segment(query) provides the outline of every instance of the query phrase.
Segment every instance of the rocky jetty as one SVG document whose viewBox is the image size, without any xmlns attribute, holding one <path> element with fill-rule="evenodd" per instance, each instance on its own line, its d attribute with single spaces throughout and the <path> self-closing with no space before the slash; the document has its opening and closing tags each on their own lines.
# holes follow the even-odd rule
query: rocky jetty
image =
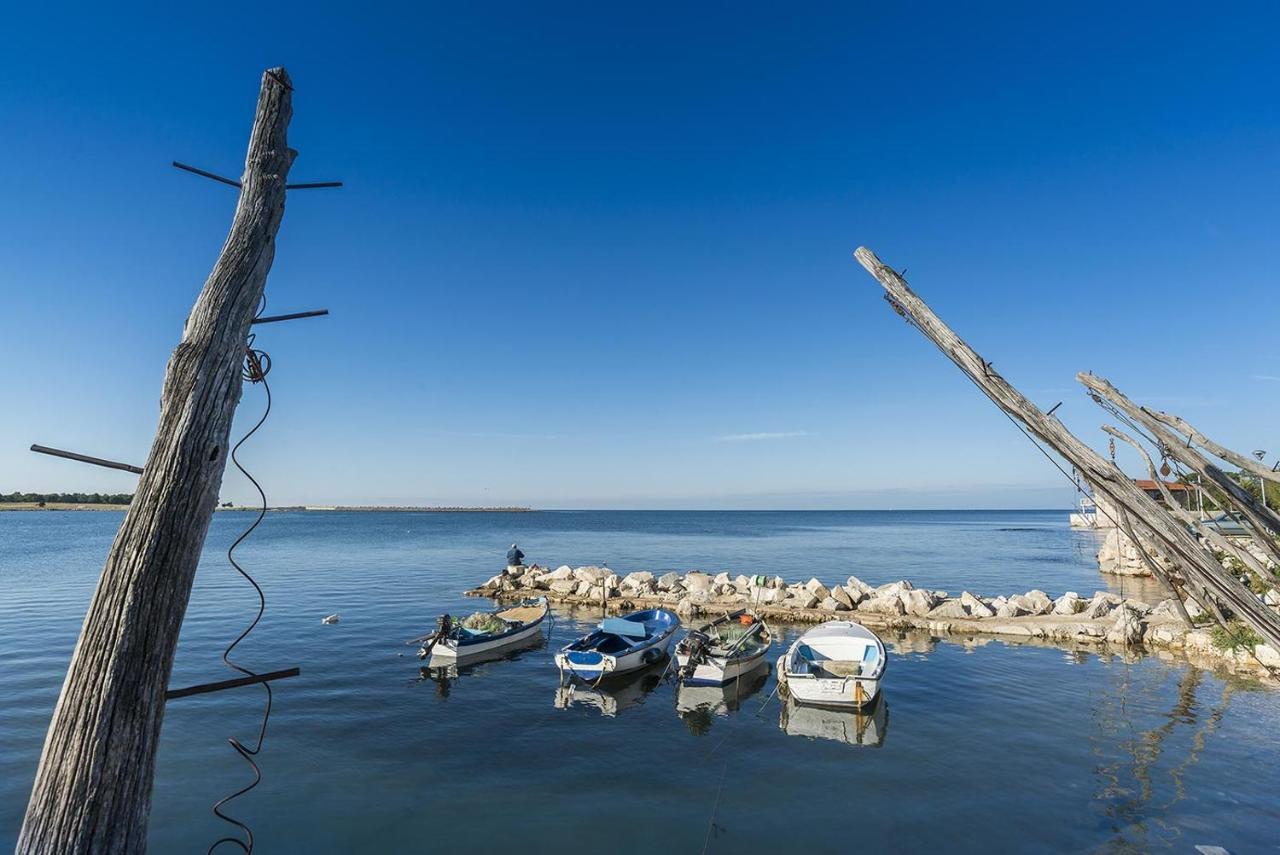
<svg viewBox="0 0 1280 855">
<path fill-rule="evenodd" d="M 698 571 L 655 573 L 643 570 L 620 575 L 607 567 L 563 565 L 553 570 L 536 566 L 509 567 L 467 594 L 507 600 L 543 594 L 554 602 L 601 607 L 612 612 L 660 606 L 670 608 L 686 620 L 752 605 L 765 619 L 813 623 L 844 617 L 881 630 L 920 630 L 936 635 L 982 635 L 1065 644 L 1180 651 L 1200 661 L 1210 659 L 1234 671 L 1267 674 L 1280 667 L 1280 655 L 1265 645 L 1245 645 L 1223 650 L 1214 644 L 1210 628 L 1188 628 L 1178 616 L 1172 599 L 1152 604 L 1099 590 L 1088 597 L 1068 591 L 1055 598 L 1040 590 L 990 597 L 964 590 L 956 597 L 946 591 L 921 588 L 904 579 L 875 587 L 853 576 L 831 586 L 816 578 L 790 583 L 778 576 L 752 576 Z M 1194 603 L 1187 603 L 1194 619 Z"/>
</svg>

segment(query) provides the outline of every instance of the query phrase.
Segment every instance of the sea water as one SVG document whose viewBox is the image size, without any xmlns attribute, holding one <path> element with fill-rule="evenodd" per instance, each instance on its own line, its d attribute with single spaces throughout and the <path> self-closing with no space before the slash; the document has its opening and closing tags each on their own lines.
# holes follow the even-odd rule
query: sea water
<svg viewBox="0 0 1280 855">
<path fill-rule="evenodd" d="M 426 669 L 404 641 L 429 631 L 442 612 L 461 616 L 488 606 L 461 593 L 499 570 L 513 540 L 536 564 L 605 564 L 618 571 L 688 569 L 842 581 L 851 573 L 874 585 L 902 578 L 955 594 L 1113 590 L 1154 596 L 1150 586 L 1097 573 L 1094 536 L 1067 529 L 1065 511 L 879 512 L 592 512 L 509 513 L 275 512 L 236 554 L 267 592 L 268 614 L 236 656 L 258 671 L 300 666 L 301 676 L 277 682 L 258 787 L 226 808 L 252 827 L 259 852 L 773 852 L 926 851 L 969 852 L 1193 851 L 1195 844 L 1221 845 L 1235 852 L 1274 851 L 1280 838 L 1280 691 L 1155 655 L 1128 660 L 1083 650 L 893 635 L 881 704 L 865 717 L 793 708 L 778 698 L 768 669 L 724 691 L 680 692 L 660 667 L 608 685 L 560 688 L 553 650 L 590 629 L 599 613 L 558 610 L 547 638 L 488 662 Z M 86 607 L 121 515 L 116 513 L 0 512 L 0 848 L 16 839 L 47 726 Z M 232 828 L 211 815 L 210 804 L 250 782 L 253 773 L 225 741 L 231 735 L 253 745 L 265 691 L 257 686 L 171 701 L 165 711 L 150 826 L 152 852 L 199 852 Z M 172 686 L 226 679 L 219 652 L 253 619 L 257 596 L 227 564 L 224 551 L 253 515 L 226 511 L 215 516 L 182 631 Z M 804 627 L 781 627 L 775 655 Z"/>
</svg>

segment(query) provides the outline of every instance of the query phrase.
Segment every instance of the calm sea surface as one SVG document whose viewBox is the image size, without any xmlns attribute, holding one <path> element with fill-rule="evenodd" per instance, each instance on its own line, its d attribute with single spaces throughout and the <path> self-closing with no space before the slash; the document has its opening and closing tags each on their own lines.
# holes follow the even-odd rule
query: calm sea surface
<svg viewBox="0 0 1280 855">
<path fill-rule="evenodd" d="M 1280 849 L 1280 691 L 1152 656 L 1132 661 L 1046 647 L 936 642 L 923 635 L 894 639 L 882 704 L 867 718 L 792 709 L 773 697 L 774 679 L 767 671 L 726 692 L 679 693 L 655 671 L 597 691 L 559 692 L 552 651 L 587 629 L 598 614 L 561 614 L 541 645 L 449 673 L 425 671 L 404 640 L 428 631 L 439 613 L 467 614 L 486 605 L 460 593 L 497 571 L 514 539 L 537 564 L 605 563 L 617 570 L 705 569 L 840 581 L 852 573 L 875 585 L 901 578 L 956 593 L 1120 589 L 1096 573 L 1091 536 L 1069 531 L 1065 512 L 544 512 L 521 514 L 274 513 L 237 554 L 268 592 L 268 616 L 239 651 L 241 660 L 262 671 L 300 665 L 302 676 L 278 683 L 258 788 L 228 808 L 253 827 L 260 852 L 834 852 L 866 851 L 1027 852 L 1175 851 L 1213 843 L 1240 853 Z M 0 849 L 15 840 L 47 726 L 90 594 L 121 515 L 104 513 L 0 513 Z M 225 738 L 254 739 L 264 690 L 251 687 L 170 702 L 166 712 L 150 829 L 154 852 L 197 852 L 231 829 L 210 814 L 210 805 L 252 778 Z M 223 552 L 251 515 L 220 512 L 213 523 L 182 633 L 173 685 L 225 679 L 218 653 L 251 619 L 256 602 L 251 588 L 227 566 Z M 335 611 L 342 622 L 321 626 L 320 618 Z"/>
</svg>

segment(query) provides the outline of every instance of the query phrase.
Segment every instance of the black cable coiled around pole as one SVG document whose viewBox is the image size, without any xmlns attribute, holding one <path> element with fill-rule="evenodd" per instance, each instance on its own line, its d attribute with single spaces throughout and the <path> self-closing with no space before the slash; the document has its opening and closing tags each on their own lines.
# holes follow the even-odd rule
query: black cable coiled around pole
<svg viewBox="0 0 1280 855">
<path fill-rule="evenodd" d="M 257 676 L 255 672 L 232 661 L 229 654 L 256 628 L 265 611 L 265 596 L 261 587 L 234 558 L 234 551 L 261 523 L 267 511 L 267 500 L 262 487 L 237 459 L 237 453 L 243 444 L 261 428 L 270 413 L 272 401 L 270 388 L 265 379 L 271 365 L 270 357 L 263 351 L 253 349 L 254 336 L 249 336 L 242 376 L 253 384 L 262 384 L 266 397 L 266 405 L 262 417 L 234 446 L 231 453 L 231 459 L 235 466 L 253 485 L 260 495 L 261 506 L 257 517 L 233 543 L 227 551 L 227 559 L 237 572 L 252 585 L 259 598 L 258 611 L 252 621 L 236 639 L 223 651 L 222 660 L 226 666 L 246 676 Z M 262 778 L 261 771 L 254 759 L 262 748 L 272 707 L 272 690 L 269 682 L 264 682 L 266 701 L 260 728 L 255 745 L 251 749 L 235 737 L 228 738 L 228 742 L 253 770 L 254 778 L 248 785 L 216 802 L 211 810 L 217 817 L 235 826 L 243 832 L 246 839 L 235 836 L 225 836 L 215 841 L 209 848 L 210 853 L 224 843 L 234 844 L 245 853 L 252 853 L 254 841 L 252 830 L 244 823 L 222 812 L 223 806 L 255 788 Z"/>
</svg>

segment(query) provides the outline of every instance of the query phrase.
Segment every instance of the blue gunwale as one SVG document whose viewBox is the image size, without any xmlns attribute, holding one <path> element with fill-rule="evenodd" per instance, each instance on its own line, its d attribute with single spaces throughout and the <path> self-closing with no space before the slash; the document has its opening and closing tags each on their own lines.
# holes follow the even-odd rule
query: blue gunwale
<svg viewBox="0 0 1280 855">
<path fill-rule="evenodd" d="M 461 627 L 455 628 L 447 640 L 454 642 L 456 647 L 464 647 L 502 639 L 540 625 L 546 618 L 549 613 L 549 608 L 535 620 L 527 623 L 523 623 L 502 633 L 478 634 L 464 633 Z"/>
</svg>

